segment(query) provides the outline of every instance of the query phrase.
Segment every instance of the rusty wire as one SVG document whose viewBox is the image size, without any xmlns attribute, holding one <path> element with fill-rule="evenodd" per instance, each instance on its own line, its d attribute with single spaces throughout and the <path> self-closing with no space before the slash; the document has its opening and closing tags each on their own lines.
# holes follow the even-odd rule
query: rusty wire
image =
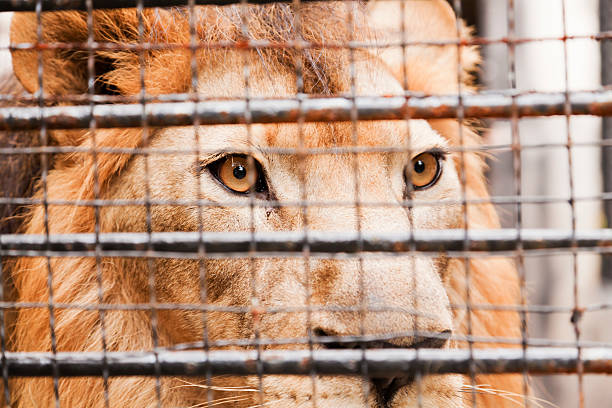
<svg viewBox="0 0 612 408">
<path fill-rule="evenodd" d="M 343 253 L 380 252 L 403 253 L 414 251 L 437 253 L 447 251 L 495 252 L 516 250 L 520 246 L 525 250 L 576 248 L 612 248 L 612 229 L 582 230 L 522 229 L 490 230 L 460 230 L 419 230 L 403 233 L 331 233 L 312 231 L 305 234 L 301 232 L 181 232 L 73 234 L 33 235 L 0 235 L 0 255 L 38 256 L 46 251 L 60 256 L 66 252 L 87 254 L 97 248 L 104 254 L 120 253 L 124 256 L 141 256 L 154 253 L 162 257 L 165 252 L 176 253 L 197 254 L 200 241 L 205 241 L 207 254 L 245 255 L 250 251 L 264 253 L 299 253 L 307 246 L 311 253 L 324 253 L 328 254 Z"/>
<path fill-rule="evenodd" d="M 209 382 L 212 375 L 271 375 L 345 375 L 379 377 L 456 373 L 471 375 L 509 373 L 527 374 L 612 374 L 612 352 L 608 344 L 590 344 L 581 339 L 577 321 L 583 313 L 611 309 L 612 304 L 579 305 L 576 277 L 574 306 L 568 308 L 524 303 L 516 305 L 480 305 L 468 299 L 467 305 L 451 305 L 453 309 L 521 311 L 524 326 L 527 313 L 572 313 L 576 342 L 558 343 L 567 348 L 553 347 L 554 341 L 531 339 L 523 327 L 521 339 L 477 338 L 470 333 L 456 340 L 522 345 L 523 349 L 407 350 L 323 350 L 313 350 L 311 345 L 342 341 L 368 341 L 367 335 L 346 339 L 335 337 L 323 338 L 310 334 L 305 338 L 275 339 L 258 338 L 219 344 L 207 341 L 193 346 L 203 351 L 167 350 L 156 346 L 153 353 L 110 352 L 104 347 L 103 353 L 18 353 L 5 351 L 4 325 L 1 321 L 2 365 L 6 395 L 10 376 L 50 377 L 102 376 L 106 382 L 110 376 L 146 375 L 156 377 L 159 403 L 160 376 L 206 376 Z M 91 129 L 141 127 L 147 130 L 143 146 L 135 149 L 59 147 L 43 142 L 40 147 L 0 148 L 0 155 L 69 153 L 73 152 L 129 154 L 195 154 L 194 150 L 165 151 L 147 146 L 149 135 L 155 127 L 235 124 L 327 122 L 338 121 L 432 119 L 511 119 L 513 138 L 511 145 L 448 149 L 457 152 L 510 149 L 514 156 L 515 181 L 520 179 L 520 153 L 526 149 L 557 147 L 568 148 L 571 172 L 571 147 L 581 146 L 580 135 L 568 134 L 568 143 L 521 146 L 518 134 L 518 119 L 531 117 L 564 116 L 569 120 L 576 115 L 612 116 L 612 90 L 605 88 L 587 92 L 518 92 L 512 78 L 512 90 L 448 95 L 407 94 L 392 96 L 305 97 L 278 99 L 249 98 L 224 100 L 198 100 L 191 94 L 149 96 L 144 87 L 137 97 L 93 95 L 50 96 L 0 95 L 0 101 L 19 102 L 27 106 L 0 107 L 0 131 L 51 129 Z M 341 233 L 299 232 L 202 232 L 193 232 L 99 233 L 26 235 L 0 235 L 0 261 L 5 257 L 95 257 L 98 265 L 102 257 L 140 257 L 149 260 L 151 288 L 154 284 L 152 259 L 173 257 L 195 259 L 222 257 L 253 259 L 273 255 L 309 258 L 401 254 L 417 251 L 433 257 L 442 252 L 458 257 L 511 255 L 518 260 L 522 291 L 525 287 L 523 257 L 551 250 L 573 255 L 574 273 L 578 274 L 576 256 L 579 251 L 612 252 L 612 229 L 578 230 L 575 224 L 574 206 L 577 201 L 612 200 L 612 192 L 588 197 L 574 197 L 573 187 L 569 197 L 523 195 L 519 183 L 513 196 L 494 196 L 486 200 L 467 198 L 424 202 L 402 201 L 406 207 L 488 203 L 517 205 L 519 215 L 522 204 L 568 203 L 573 213 L 571 229 L 525 229 L 519 217 L 514 228 L 482 231 L 467 229 L 432 231 L 412 230 L 404 234 Z M 155 315 L 158 310 L 186 310 L 252 313 L 258 306 L 219 308 L 213 305 L 166 304 L 153 297 L 146 303 L 131 305 L 95 304 L 29 303 L 0 301 L 0 313 L 13 308 L 81 309 L 101 312 L 109 310 L 141 310 Z M 252 197 L 247 204 L 153 199 L 148 192 L 144 200 L 105 200 L 96 194 L 94 200 L 60 201 L 46 198 L 0 197 L 0 204 L 23 205 L 64 205 L 100 207 L 140 205 L 147 207 L 149 229 L 152 205 L 247 206 L 252 210 L 262 204 Z M 0 0 L 0 11 L 89 10 L 101 8 L 185 5 L 185 1 L 165 0 L 114 1 Z M 91 37 L 87 43 L 11 44 L 9 50 L 86 49 L 91 59 L 94 51 L 121 48 L 139 52 L 176 48 L 235 47 L 236 43 L 199 44 L 193 38 L 190 44 L 147 44 L 124 45 L 95 43 Z M 375 47 L 403 47 L 423 45 L 455 46 L 505 44 L 514 52 L 515 45 L 533 42 L 584 39 L 600 41 L 612 39 L 612 32 L 603 31 L 595 35 L 554 38 L 475 38 L 470 40 L 381 43 Z M 367 203 L 356 199 L 350 202 L 277 201 L 271 205 L 301 207 L 354 205 L 358 207 L 391 205 L 385 202 Z M 272 48 L 315 48 L 323 45 L 297 41 L 285 43 L 246 40 L 240 47 L 245 50 Z M 373 152 L 377 149 L 352 146 L 334 149 L 268 149 L 278 153 L 316 154 Z M 262 344 L 300 344 L 309 350 L 262 350 Z M 248 4 L 238 0 L 192 0 L 188 6 L 201 5 Z M 320 310 L 310 304 L 304 309 L 284 307 L 264 310 L 264 314 Z M 325 46 L 353 50 L 374 45 L 352 42 Z M 240 351 L 209 350 L 216 346 L 249 346 L 258 350 Z M 390 146 L 379 151 L 409 151 L 406 147 Z M 608 146 L 611 142 L 584 142 L 583 146 Z M 268 4 L 273 0 L 248 0 L 254 4 Z M 45 106 L 59 101 L 70 105 Z M 248 66 L 244 78 L 248 85 Z M 207 274 L 202 265 L 201 277 Z"/>
</svg>

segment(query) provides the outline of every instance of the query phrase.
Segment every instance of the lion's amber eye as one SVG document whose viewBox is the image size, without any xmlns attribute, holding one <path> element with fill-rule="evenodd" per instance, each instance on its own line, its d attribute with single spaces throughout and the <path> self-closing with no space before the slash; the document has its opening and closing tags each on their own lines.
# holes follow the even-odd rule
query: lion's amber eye
<svg viewBox="0 0 612 408">
<path fill-rule="evenodd" d="M 255 184 L 258 178 L 258 169 L 256 168 L 254 160 L 250 160 L 246 157 L 233 155 L 227 157 L 219 164 L 218 171 L 218 178 L 224 185 L 235 192 L 244 193 L 250 191 Z"/>
<path fill-rule="evenodd" d="M 226 187 L 236 193 L 263 192 L 267 189 L 263 173 L 259 164 L 253 159 L 248 156 L 235 154 L 226 156 L 209 165 L 210 170 L 215 177 Z"/>
<path fill-rule="evenodd" d="M 422 190 L 433 186 L 438 180 L 441 174 L 441 170 L 440 155 L 434 152 L 425 152 L 412 159 L 411 166 L 407 167 L 405 173 L 406 182 L 409 182 L 414 190 Z"/>
</svg>

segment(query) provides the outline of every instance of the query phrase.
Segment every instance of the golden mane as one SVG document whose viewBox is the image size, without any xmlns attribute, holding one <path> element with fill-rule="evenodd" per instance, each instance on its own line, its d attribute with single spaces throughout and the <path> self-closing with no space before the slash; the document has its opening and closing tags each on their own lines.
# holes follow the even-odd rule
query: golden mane
<svg viewBox="0 0 612 408">
<path fill-rule="evenodd" d="M 255 51 L 270 73 L 279 68 L 295 72 L 297 63 L 301 66 L 304 84 L 303 89 L 305 93 L 336 94 L 349 91 L 349 84 L 344 73 L 348 62 L 348 52 L 336 49 L 341 45 L 364 37 L 363 5 L 322 2 L 302 4 L 297 15 L 290 4 L 279 4 L 196 8 L 194 19 L 196 44 L 202 49 L 197 58 L 202 65 L 211 59 L 217 61 L 248 41 L 265 41 L 273 45 L 258 47 Z M 144 52 L 145 65 L 149 68 L 144 86 L 149 94 L 188 92 L 191 86 L 191 51 L 184 46 L 191 43 L 189 12 L 184 8 L 160 9 L 145 9 L 140 20 L 136 9 L 96 10 L 93 14 L 93 40 L 100 43 L 122 44 L 126 46 L 148 43 L 153 49 Z M 95 78 L 99 90 L 126 95 L 136 95 L 140 90 L 140 62 L 138 52 L 123 50 L 96 50 L 96 68 L 106 71 Z M 89 53 L 85 50 L 64 50 L 45 53 L 45 74 L 52 81 L 47 86 L 50 93 L 55 95 L 83 93 L 87 91 L 87 61 Z M 86 12 L 69 12 L 43 13 L 43 42 L 54 43 L 86 43 L 88 38 L 87 17 Z M 17 42 L 37 42 L 31 27 L 35 22 L 31 15 L 24 13 L 16 17 L 18 23 L 14 23 L 13 39 Z M 38 88 L 32 69 L 35 62 L 30 57 L 24 67 L 19 63 L 14 70 L 30 91 Z M 346 21 L 347 15 L 354 15 L 353 27 L 349 27 Z M 312 45 L 298 52 L 295 46 L 300 43 Z M 58 78 L 58 71 L 72 73 L 68 77 Z M 17 51 L 16 55 L 32 54 L 32 51 Z M 70 24 L 71 30 L 64 30 L 64 24 Z M 163 50 L 155 50 L 155 45 L 161 45 Z"/>
</svg>

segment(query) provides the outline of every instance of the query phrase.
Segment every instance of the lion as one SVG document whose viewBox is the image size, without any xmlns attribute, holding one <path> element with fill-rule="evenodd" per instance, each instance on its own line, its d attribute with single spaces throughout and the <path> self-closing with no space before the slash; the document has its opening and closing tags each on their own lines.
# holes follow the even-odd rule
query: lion
<svg viewBox="0 0 612 408">
<path fill-rule="evenodd" d="M 414 229 L 499 228 L 498 216 L 488 200 L 484 158 L 477 151 L 482 139 L 469 123 L 452 120 L 404 120 L 285 124 L 264 124 L 112 129 L 48 130 L 48 145 L 81 149 L 47 156 L 44 172 L 32 162 L 28 178 L 40 175 L 31 197 L 48 199 L 49 205 L 29 205 L 11 230 L 31 235 L 99 232 L 244 231 L 404 232 Z M 52 279 L 52 302 L 78 306 L 53 308 L 53 337 L 48 307 L 16 308 L 10 325 L 10 351 L 137 351 L 186 344 L 228 344 L 257 338 L 271 340 L 263 349 L 310 347 L 299 340 L 314 335 L 313 349 L 361 347 L 339 340 L 364 334 L 385 340 L 364 343 L 367 348 L 467 348 L 466 335 L 474 336 L 473 347 L 511 347 L 486 341 L 498 338 L 521 340 L 521 318 L 513 309 L 495 310 L 494 305 L 520 305 L 519 278 L 511 262 L 497 257 L 460 258 L 442 254 L 405 253 L 391 256 L 331 257 L 280 256 L 175 258 L 69 257 L 24 257 L 11 260 L 8 271 L 14 301 L 48 304 Z M 142 42 L 158 46 L 141 52 L 135 47 L 101 47 L 91 52 L 79 48 L 13 49 L 14 74 L 27 93 L 42 91 L 50 104 L 79 103 L 78 96 L 95 94 L 138 101 L 144 89 L 154 103 L 164 95 L 191 94 L 201 98 L 295 98 L 298 93 L 313 95 L 404 95 L 404 91 L 436 95 L 470 91 L 479 56 L 477 48 L 451 44 L 471 33 L 444 0 L 404 2 L 334 3 L 244 5 L 159 9 L 94 10 L 90 31 L 86 13 L 74 11 L 45 12 L 40 15 L 42 42 L 133 45 Z M 61 407 L 119 406 L 124 407 L 264 406 L 289 407 L 425 407 L 510 406 L 528 387 L 519 375 L 430 375 L 421 379 L 397 377 L 388 381 L 314 374 L 309 377 L 291 376 L 184 378 L 119 377 L 103 378 L 59 378 L 56 386 Z M 52 378 L 12 378 L 9 386 L 12 407 L 54 406 L 56 395 Z M 16 13 L 11 25 L 11 43 L 37 43 L 37 17 L 34 13 Z M 314 46 L 244 48 L 244 39 L 286 44 L 298 39 Z M 430 43 L 403 47 L 378 46 L 399 40 Z M 367 45 L 350 49 L 334 46 L 351 41 Z M 144 307 L 152 302 L 168 305 L 153 312 Z M 102 207 L 85 204 L 95 199 L 105 200 Z M 208 304 L 214 309 L 180 308 Z M 120 307 L 95 310 L 98 304 Z M 38 65 L 42 60 L 42 82 L 38 77 Z M 463 197 L 478 203 L 461 205 Z M 259 314 L 245 312 L 256 305 Z"/>
</svg>

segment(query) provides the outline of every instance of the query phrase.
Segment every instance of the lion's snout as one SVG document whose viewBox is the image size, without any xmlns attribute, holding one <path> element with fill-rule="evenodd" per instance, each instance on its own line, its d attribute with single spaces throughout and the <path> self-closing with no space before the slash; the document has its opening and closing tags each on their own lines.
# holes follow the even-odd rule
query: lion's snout
<svg viewBox="0 0 612 408">
<path fill-rule="evenodd" d="M 313 301 L 329 308 L 313 313 L 311 322 L 313 331 L 324 337 L 329 337 L 327 344 L 336 347 L 355 347 L 354 336 L 367 335 L 366 345 L 375 348 L 387 347 L 394 348 L 440 348 L 446 346 L 453 329 L 449 302 L 437 269 L 432 261 L 426 258 L 405 256 L 390 260 L 364 259 L 360 261 L 332 261 L 322 262 L 315 270 L 316 278 L 313 283 Z"/>
</svg>

